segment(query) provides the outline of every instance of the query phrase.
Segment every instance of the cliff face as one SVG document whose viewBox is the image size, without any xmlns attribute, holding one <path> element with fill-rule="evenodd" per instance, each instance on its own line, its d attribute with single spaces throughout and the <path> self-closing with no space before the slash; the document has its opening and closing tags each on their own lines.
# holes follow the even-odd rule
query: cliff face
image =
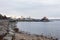
<svg viewBox="0 0 60 40">
<path fill-rule="evenodd" d="M 3 38 L 7 33 L 8 25 L 8 21 L 6 20 L 0 20 L 0 40 L 3 40 Z"/>
<path fill-rule="evenodd" d="M 0 20 L 0 35 L 4 35 L 6 32 L 7 34 L 8 24 L 7 20 Z"/>
<path fill-rule="evenodd" d="M 14 34 L 14 33 L 13 29 L 16 28 L 16 22 L 9 22 L 9 20 L 0 20 L 0 40 L 7 39 L 8 40 L 12 39 L 12 37 Z M 10 38 L 11 39 L 9 39 L 9 38 Z"/>
</svg>

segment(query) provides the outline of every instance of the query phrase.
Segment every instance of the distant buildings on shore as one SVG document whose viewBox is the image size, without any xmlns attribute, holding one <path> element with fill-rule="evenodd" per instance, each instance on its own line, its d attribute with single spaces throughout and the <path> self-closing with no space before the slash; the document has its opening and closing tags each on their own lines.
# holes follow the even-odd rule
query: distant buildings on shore
<svg viewBox="0 0 60 40">
<path fill-rule="evenodd" d="M 37 22 L 41 21 L 46 22 L 44 21 L 48 21 L 50 20 L 46 17 L 41 18 L 43 19 L 35 19 L 30 17 L 30 16 L 26 18 L 25 19 L 22 15 L 21 18 L 16 18 L 8 17 L 5 15 L 1 15 L 0 13 L 0 20 L 4 19 L 5 21 L 5 19 L 8 20 L 12 21 L 10 20 L 22 21 L 37 21 Z"/>
<path fill-rule="evenodd" d="M 36 19 L 29 17 L 27 18 L 18 18 L 17 21 L 34 21 L 38 22 L 41 21 L 46 22 L 44 21 L 48 22 L 50 20 L 46 17 L 41 18 L 43 19 Z"/>
</svg>

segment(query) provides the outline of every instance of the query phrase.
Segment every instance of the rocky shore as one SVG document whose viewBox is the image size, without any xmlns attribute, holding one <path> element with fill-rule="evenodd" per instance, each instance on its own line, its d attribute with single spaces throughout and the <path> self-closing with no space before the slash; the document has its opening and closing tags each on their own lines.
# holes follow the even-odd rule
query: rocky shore
<svg viewBox="0 0 60 40">
<path fill-rule="evenodd" d="M 14 21 L 10 22 L 7 20 L 2 20 L 4 21 L 0 20 L 0 40 L 58 40 L 58 38 L 48 37 L 43 35 L 39 35 L 29 34 L 25 32 L 21 31 L 19 31 L 19 30 L 16 26 L 16 22 L 12 22 Z M 2 31 L 2 29 L 3 29 L 3 30 Z M 4 35 L 3 36 L 3 34 L 4 34 Z"/>
<path fill-rule="evenodd" d="M 15 35 L 14 40 L 58 40 L 58 38 L 49 37 L 42 35 L 31 34 L 25 33 L 21 31 L 22 32 L 16 32 Z"/>
</svg>

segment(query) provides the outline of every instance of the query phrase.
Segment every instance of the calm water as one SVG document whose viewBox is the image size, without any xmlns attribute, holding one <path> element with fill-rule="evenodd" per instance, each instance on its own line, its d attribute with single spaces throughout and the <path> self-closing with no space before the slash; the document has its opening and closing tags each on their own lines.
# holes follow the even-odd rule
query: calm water
<svg viewBox="0 0 60 40">
<path fill-rule="evenodd" d="M 23 31 L 28 32 L 32 34 L 39 34 L 39 35 L 43 33 L 44 35 L 48 35 L 55 36 L 59 38 L 60 38 L 60 21 L 56 21 L 52 22 L 18 22 L 17 25 L 18 28 Z"/>
</svg>

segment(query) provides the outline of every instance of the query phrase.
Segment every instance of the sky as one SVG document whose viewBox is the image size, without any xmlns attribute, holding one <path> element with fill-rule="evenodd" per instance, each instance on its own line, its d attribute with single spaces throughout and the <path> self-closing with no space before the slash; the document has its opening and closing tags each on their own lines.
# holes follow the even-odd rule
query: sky
<svg viewBox="0 0 60 40">
<path fill-rule="evenodd" d="M 51 17 L 59 18 L 60 16 L 60 0 L 0 0 L 0 13 L 4 15 L 11 16 L 21 17 L 19 16 L 29 17 L 30 16 L 36 18 L 40 18 L 45 16 L 49 17 L 53 18 Z"/>
</svg>

